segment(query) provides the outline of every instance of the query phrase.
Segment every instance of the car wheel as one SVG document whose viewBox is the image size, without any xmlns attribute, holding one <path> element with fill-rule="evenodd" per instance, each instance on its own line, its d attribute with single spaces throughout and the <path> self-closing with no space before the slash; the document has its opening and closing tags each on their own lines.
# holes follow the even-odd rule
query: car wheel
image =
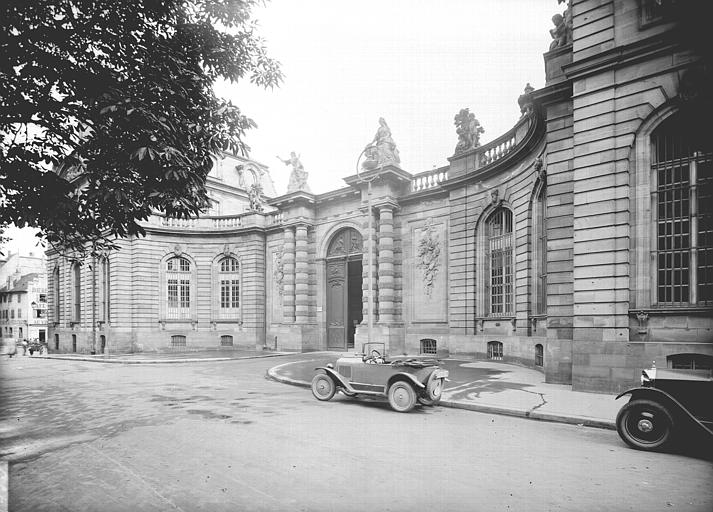
<svg viewBox="0 0 713 512">
<path fill-rule="evenodd" d="M 312 392 L 315 397 L 316 398 L 321 401 L 328 401 L 334 396 L 336 389 L 334 382 L 331 377 L 324 374 L 317 374 L 313 379 L 311 385 Z"/>
<path fill-rule="evenodd" d="M 416 405 L 416 394 L 412 386 L 408 383 L 404 381 L 395 381 L 389 389 L 388 394 L 389 403 L 394 410 L 398 412 L 408 412 Z"/>
<path fill-rule="evenodd" d="M 440 397 L 437 399 L 432 399 L 421 397 L 419 397 L 418 400 L 419 403 L 426 406 L 433 406 L 437 405 L 440 401 Z"/>
<path fill-rule="evenodd" d="M 621 438 L 629 445 L 634 448 L 644 450 L 655 450 L 660 448 L 670 441 L 673 427 L 673 420 L 668 410 L 657 402 L 639 399 L 628 402 L 619 412 L 616 419 L 617 430 Z"/>
</svg>

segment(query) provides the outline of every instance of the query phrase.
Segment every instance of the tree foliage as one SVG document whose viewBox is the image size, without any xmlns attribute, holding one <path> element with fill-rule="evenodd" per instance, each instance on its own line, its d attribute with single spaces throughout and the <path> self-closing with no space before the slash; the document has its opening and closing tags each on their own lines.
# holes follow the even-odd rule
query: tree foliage
<svg viewBox="0 0 713 512">
<path fill-rule="evenodd" d="M 0 202 L 0 222 L 38 227 L 52 246 L 81 251 L 88 245 L 93 252 L 112 247 L 115 238 L 144 234 L 139 222 L 156 210 L 178 217 L 194 216 L 208 205 L 205 180 L 212 166 L 211 156 L 222 150 L 246 154 L 243 136 L 255 123 L 236 106 L 215 96 L 213 86 L 218 79 L 248 80 L 261 87 L 277 86 L 282 79 L 278 63 L 269 57 L 249 15 L 259 0 L 5 0 L 0 6 Z"/>
</svg>

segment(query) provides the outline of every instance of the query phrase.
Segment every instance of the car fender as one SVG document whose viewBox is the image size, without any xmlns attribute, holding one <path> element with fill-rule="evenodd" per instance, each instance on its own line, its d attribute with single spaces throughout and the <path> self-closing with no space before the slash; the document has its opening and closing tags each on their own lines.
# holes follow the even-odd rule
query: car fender
<svg viewBox="0 0 713 512">
<path fill-rule="evenodd" d="M 637 387 L 625 391 L 619 394 L 615 399 L 618 399 L 626 395 L 632 395 L 630 400 L 639 399 L 647 399 L 652 400 L 667 406 L 671 413 L 675 415 L 678 419 L 683 419 L 689 421 L 702 429 L 711 436 L 713 433 L 707 426 L 702 423 L 692 414 L 677 400 L 673 396 L 666 392 L 655 388 Z"/>
<path fill-rule="evenodd" d="M 352 392 L 354 392 L 348 382 L 344 380 L 342 376 L 332 368 L 326 367 L 316 367 L 315 370 L 322 370 L 334 380 L 336 385 L 344 388 Z"/>
<path fill-rule="evenodd" d="M 401 372 L 394 375 L 389 379 L 387 389 L 390 388 L 393 383 L 398 380 L 405 380 L 414 386 L 417 390 L 421 390 L 425 388 L 425 385 L 417 379 L 414 375 L 405 372 Z"/>
</svg>

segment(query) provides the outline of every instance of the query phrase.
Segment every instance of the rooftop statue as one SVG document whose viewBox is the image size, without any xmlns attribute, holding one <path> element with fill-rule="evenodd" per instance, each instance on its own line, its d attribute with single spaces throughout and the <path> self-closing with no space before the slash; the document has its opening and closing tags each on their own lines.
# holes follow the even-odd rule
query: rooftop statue
<svg viewBox="0 0 713 512">
<path fill-rule="evenodd" d="M 455 150 L 455 154 L 459 154 L 479 146 L 479 140 L 480 134 L 484 133 L 484 130 L 476 118 L 474 114 L 469 112 L 469 108 L 462 109 L 454 118 L 454 123 L 456 127 L 456 132 L 458 136 L 458 142 Z"/>
<path fill-rule="evenodd" d="M 556 14 L 552 17 L 552 21 L 555 27 L 549 31 L 553 40 L 549 49 L 552 50 L 556 48 L 562 47 L 572 43 L 572 19 L 571 8 L 568 2 L 568 6 L 562 14 Z M 558 0 L 558 4 L 563 2 L 566 0 Z"/>
<path fill-rule="evenodd" d="M 529 95 L 535 90 L 529 83 L 527 83 L 524 90 L 523 94 L 518 97 L 518 102 L 522 116 L 526 115 L 532 112 L 533 106 L 532 101 Z"/>
<path fill-rule="evenodd" d="M 379 117 L 379 122 L 380 125 L 371 143 L 367 145 L 365 152 L 366 158 L 362 164 L 363 169 L 373 169 L 382 167 L 389 164 L 399 165 L 400 161 L 399 152 L 391 135 L 391 131 L 383 117 Z"/>
<path fill-rule="evenodd" d="M 263 194 L 262 186 L 258 183 L 253 183 L 250 187 L 248 194 L 249 200 L 249 211 L 262 212 L 264 208 L 263 205 L 262 192 Z"/>
<path fill-rule="evenodd" d="M 311 192 L 307 181 L 309 174 L 304 169 L 299 157 L 292 151 L 289 159 L 283 159 L 278 156 L 276 157 L 286 165 L 292 165 L 292 169 L 288 185 L 287 192 L 288 193 L 299 191 Z"/>
</svg>

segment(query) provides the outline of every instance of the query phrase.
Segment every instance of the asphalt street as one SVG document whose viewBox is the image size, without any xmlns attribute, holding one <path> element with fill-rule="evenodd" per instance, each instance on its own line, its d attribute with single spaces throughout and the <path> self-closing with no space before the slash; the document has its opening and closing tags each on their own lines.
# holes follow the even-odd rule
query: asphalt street
<svg viewBox="0 0 713 512">
<path fill-rule="evenodd" d="M 626 447 L 614 431 L 442 408 L 419 408 L 407 414 L 394 413 L 385 402 L 352 400 L 342 396 L 325 403 L 314 400 L 309 390 L 268 380 L 264 376 L 270 366 L 311 357 L 299 354 L 277 358 L 163 365 L 122 365 L 26 358 L 0 360 L 0 457 L 10 462 L 10 511 L 72 510 L 80 511 L 359 510 L 523 510 L 666 510 L 713 511 L 713 463 L 690 455 L 639 452 Z"/>
</svg>

